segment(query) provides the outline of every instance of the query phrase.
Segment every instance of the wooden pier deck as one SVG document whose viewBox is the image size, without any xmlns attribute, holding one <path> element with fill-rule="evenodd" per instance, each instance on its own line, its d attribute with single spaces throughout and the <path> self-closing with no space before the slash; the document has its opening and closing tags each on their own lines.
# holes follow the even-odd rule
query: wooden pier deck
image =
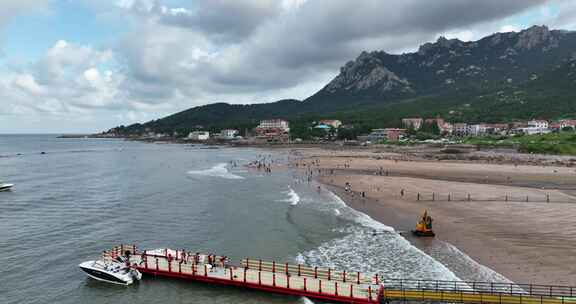
<svg viewBox="0 0 576 304">
<path fill-rule="evenodd" d="M 226 257 L 188 252 L 184 250 L 175 250 L 167 249 L 139 252 L 135 246 L 120 245 L 104 253 L 104 258 L 113 258 L 126 252 L 131 253 L 129 263 L 144 274 L 178 278 L 209 283 L 235 286 L 278 293 L 301 296 L 335 302 L 350 303 L 383 303 L 393 301 L 417 301 L 455 303 L 518 304 L 576 304 L 576 288 L 563 286 L 507 284 L 500 283 L 388 279 L 378 275 L 368 275 L 358 272 L 337 271 L 332 269 L 246 258 L 237 266 L 229 264 Z"/>
</svg>

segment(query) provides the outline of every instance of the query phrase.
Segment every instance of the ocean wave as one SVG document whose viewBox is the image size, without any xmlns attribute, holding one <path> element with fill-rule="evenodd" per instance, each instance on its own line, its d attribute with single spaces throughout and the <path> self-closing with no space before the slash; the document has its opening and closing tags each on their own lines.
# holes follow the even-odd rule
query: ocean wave
<svg viewBox="0 0 576 304">
<path fill-rule="evenodd" d="M 308 298 L 306 297 L 301 297 L 299 302 L 305 304 L 314 304 L 314 302 Z"/>
<path fill-rule="evenodd" d="M 230 173 L 227 167 L 227 163 L 220 163 L 209 169 L 201 170 L 191 170 L 187 172 L 187 174 L 192 175 L 204 176 L 213 177 L 218 177 L 228 179 L 244 179 L 244 177 Z"/>
<path fill-rule="evenodd" d="M 288 202 L 293 206 L 297 206 L 301 199 L 299 195 L 289 186 L 289 187 L 288 191 L 282 192 L 284 193 L 289 197 L 280 201 L 284 202 Z"/>
<path fill-rule="evenodd" d="M 350 207 L 339 197 L 331 192 L 327 192 L 329 199 L 323 201 L 323 208 L 326 212 L 339 213 L 338 217 L 351 222 L 348 224 L 336 229 L 345 236 L 322 243 L 323 244 L 314 249 L 299 253 L 295 258 L 298 262 L 311 265 L 330 267 L 337 269 L 360 271 L 369 274 L 379 273 L 390 278 L 423 279 L 460 280 L 449 268 L 413 245 L 392 228 L 373 219 L 369 216 Z"/>
<path fill-rule="evenodd" d="M 445 266 L 412 245 L 401 236 L 393 233 L 386 233 L 374 234 L 371 229 L 359 225 L 350 229 L 351 233 L 343 237 L 326 242 L 314 249 L 299 254 L 308 265 L 329 267 L 344 270 L 354 270 L 369 274 L 378 273 L 389 278 L 422 279 L 437 280 L 447 280 L 451 281 L 460 280 L 454 273 Z"/>
<path fill-rule="evenodd" d="M 368 215 L 364 213 L 358 211 L 350 207 L 338 196 L 332 192 L 329 191 L 328 194 L 330 197 L 332 202 L 342 207 L 346 210 L 346 211 L 343 217 L 347 217 L 357 223 L 365 227 L 374 229 L 375 230 L 393 232 L 395 231 L 393 227 L 388 226 L 382 223 L 375 220 Z M 337 211 L 342 214 L 341 210 Z"/>
</svg>

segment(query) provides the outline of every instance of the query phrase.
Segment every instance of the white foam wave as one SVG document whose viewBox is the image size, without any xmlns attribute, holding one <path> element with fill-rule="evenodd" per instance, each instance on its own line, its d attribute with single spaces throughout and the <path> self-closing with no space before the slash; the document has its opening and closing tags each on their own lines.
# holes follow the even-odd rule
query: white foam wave
<svg viewBox="0 0 576 304">
<path fill-rule="evenodd" d="M 307 304 L 314 304 L 314 302 L 308 298 L 306 297 L 301 297 L 300 299 L 300 303 Z"/>
<path fill-rule="evenodd" d="M 358 211 L 346 205 L 346 203 L 338 196 L 332 192 L 328 192 L 328 194 L 332 199 L 336 203 L 341 206 L 345 208 L 347 212 L 354 221 L 359 224 L 365 227 L 370 228 L 381 231 L 385 231 L 394 232 L 394 228 L 386 225 L 375 220 L 366 214 Z"/>
<path fill-rule="evenodd" d="M 341 238 L 325 242 L 315 249 L 304 252 L 299 255 L 298 259 L 304 258 L 305 264 L 329 267 L 345 270 L 354 270 L 369 274 L 378 273 L 390 278 L 422 279 L 459 280 L 457 276 L 445 266 L 412 245 L 400 235 L 393 233 L 386 233 L 374 234 L 371 229 L 359 226 L 349 228 L 351 233 Z"/>
<path fill-rule="evenodd" d="M 297 264 L 304 264 L 306 261 L 305 257 L 300 253 L 294 258 L 294 259 Z"/>
<path fill-rule="evenodd" d="M 297 203 L 299 203 L 301 199 L 299 195 L 289 186 L 289 190 L 284 192 L 288 197 L 288 198 L 281 201 L 286 202 L 287 202 L 294 206 L 299 204 Z"/>
<path fill-rule="evenodd" d="M 373 219 L 369 216 L 350 207 L 339 197 L 331 192 L 323 192 L 329 196 L 329 200 L 323 200 L 323 204 L 315 204 L 328 212 L 336 213 L 338 217 L 353 222 L 349 225 L 340 227 L 336 232 L 343 233 L 343 237 L 327 241 L 316 248 L 299 254 L 296 258 L 300 263 L 343 269 L 350 269 L 367 273 L 379 273 L 389 277 L 423 279 L 460 280 L 457 276 L 444 265 L 414 246 L 392 228 Z"/>
<path fill-rule="evenodd" d="M 191 170 L 187 172 L 187 174 L 192 175 L 206 176 L 213 177 L 218 177 L 228 179 L 244 179 L 244 177 L 230 173 L 227 167 L 227 163 L 220 163 L 209 169 L 201 170 Z"/>
</svg>

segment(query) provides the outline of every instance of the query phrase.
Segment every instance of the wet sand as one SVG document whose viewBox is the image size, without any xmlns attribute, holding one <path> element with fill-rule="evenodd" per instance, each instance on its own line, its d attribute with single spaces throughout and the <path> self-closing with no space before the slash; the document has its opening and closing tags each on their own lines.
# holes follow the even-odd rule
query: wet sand
<svg viewBox="0 0 576 304">
<path fill-rule="evenodd" d="M 576 285 L 576 197 L 572 196 L 576 189 L 576 173 L 573 168 L 542 166 L 516 166 L 512 164 L 486 164 L 421 161 L 397 161 L 356 155 L 352 152 L 338 152 L 315 149 L 297 151 L 302 158 L 299 168 L 313 169 L 315 178 L 335 192 L 352 207 L 369 215 L 375 219 L 400 231 L 411 231 L 421 211 L 428 210 L 434 218 L 434 229 L 437 234 L 437 239 L 452 244 L 479 263 L 494 270 L 515 282 L 566 285 Z M 419 239 L 407 235 L 408 239 L 425 251 L 434 240 Z M 351 183 L 352 192 L 344 192 L 345 182 Z M 320 163 L 308 166 L 314 160 Z M 360 197 L 365 191 L 365 198 Z"/>
</svg>

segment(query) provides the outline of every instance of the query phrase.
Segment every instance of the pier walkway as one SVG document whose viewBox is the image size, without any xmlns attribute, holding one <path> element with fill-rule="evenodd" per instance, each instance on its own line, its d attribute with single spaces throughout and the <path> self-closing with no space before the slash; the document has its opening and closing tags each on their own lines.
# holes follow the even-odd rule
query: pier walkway
<svg viewBox="0 0 576 304">
<path fill-rule="evenodd" d="M 395 301 L 416 301 L 456 303 L 517 304 L 576 304 L 576 288 L 564 286 L 509 284 L 501 283 L 389 279 L 379 275 L 368 275 L 358 272 L 337 271 L 329 268 L 314 267 L 246 258 L 237 266 L 229 264 L 226 257 L 188 252 L 184 250 L 161 249 L 140 251 L 134 245 L 120 245 L 104 253 L 104 258 L 113 258 L 129 251 L 131 265 L 146 275 L 180 278 L 195 281 L 241 287 L 272 292 L 312 298 L 328 301 L 346 303 L 383 303 Z"/>
</svg>

